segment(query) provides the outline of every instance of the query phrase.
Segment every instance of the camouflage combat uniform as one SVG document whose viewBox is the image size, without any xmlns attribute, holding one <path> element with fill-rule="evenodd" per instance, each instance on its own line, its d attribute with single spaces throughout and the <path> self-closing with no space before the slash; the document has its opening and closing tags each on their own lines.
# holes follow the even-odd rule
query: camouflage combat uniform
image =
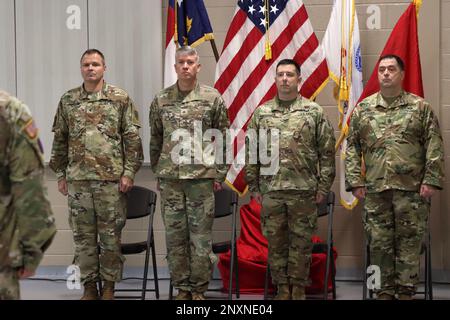
<svg viewBox="0 0 450 320">
<path fill-rule="evenodd" d="M 54 219 L 43 182 L 44 167 L 42 154 L 36 128 L 27 106 L 4 92 L 0 91 L 0 299 L 20 299 L 17 271 L 22 268 L 31 271 L 35 271 L 43 256 L 44 252 L 49 246 L 56 232 Z"/>
<path fill-rule="evenodd" d="M 120 253 L 120 236 L 126 220 L 125 197 L 119 190 L 119 182 L 122 175 L 133 179 L 143 160 L 141 140 L 139 136 L 139 124 L 138 115 L 133 102 L 125 91 L 114 86 L 105 83 L 98 93 L 87 93 L 82 86 L 68 91 L 61 98 L 53 124 L 54 139 L 50 166 L 55 172 L 59 180 L 66 177 L 68 183 L 69 223 L 73 231 L 75 247 L 74 263 L 80 267 L 82 283 L 94 281 L 100 278 L 107 281 L 121 281 L 124 257 Z M 100 241 L 100 255 L 97 251 L 97 236 Z"/>
<path fill-rule="evenodd" d="M 438 121 L 429 104 L 421 98 L 403 91 L 400 96 L 389 105 L 379 93 L 368 97 L 359 104 L 352 115 L 348 139 L 348 144 L 345 162 L 346 180 L 346 189 L 349 191 L 356 187 L 367 187 L 363 220 L 366 233 L 370 244 L 371 264 L 381 267 L 381 290 L 377 291 L 378 294 L 410 294 L 414 293 L 419 274 L 419 257 L 422 238 L 426 229 L 430 203 L 419 195 L 421 185 L 426 184 L 442 190 L 444 172 L 443 145 Z M 361 172 L 361 157 L 363 155 L 366 169 L 365 177 Z"/>
<path fill-rule="evenodd" d="M 214 205 L 213 182 L 224 182 L 226 171 L 226 164 L 216 164 L 213 155 L 205 153 L 199 158 L 194 150 L 203 151 L 212 144 L 211 139 L 206 139 L 205 131 L 213 128 L 218 129 L 225 142 L 225 130 L 229 125 L 226 108 L 220 95 L 215 89 L 197 83 L 196 87 L 188 94 L 180 92 L 176 84 L 163 90 L 157 94 L 150 107 L 149 120 L 151 133 L 150 148 L 150 157 L 152 169 L 159 180 L 160 184 L 162 202 L 161 209 L 166 231 L 167 257 L 173 286 L 178 289 L 199 293 L 203 293 L 207 289 L 215 257 L 212 252 L 212 228 L 214 216 Z M 175 151 L 182 144 L 175 135 L 181 131 L 193 138 L 185 146 L 187 150 L 193 152 L 187 156 L 187 163 L 181 163 L 173 159 Z M 215 141 L 221 140 L 217 136 Z"/>
<path fill-rule="evenodd" d="M 262 130 L 279 129 L 279 171 L 271 175 L 260 175 L 261 163 L 246 166 L 246 176 L 250 191 L 261 193 L 263 197 L 261 220 L 263 232 L 268 241 L 269 251 L 269 260 L 274 284 L 283 285 L 288 284 L 306 287 L 309 283 L 309 273 L 312 247 L 311 238 L 317 227 L 317 207 L 315 200 L 317 192 L 325 195 L 329 192 L 335 176 L 335 139 L 333 129 L 319 105 L 299 96 L 296 100 L 289 102 L 280 101 L 277 97 L 261 106 L 255 111 L 248 129 Z"/>
</svg>

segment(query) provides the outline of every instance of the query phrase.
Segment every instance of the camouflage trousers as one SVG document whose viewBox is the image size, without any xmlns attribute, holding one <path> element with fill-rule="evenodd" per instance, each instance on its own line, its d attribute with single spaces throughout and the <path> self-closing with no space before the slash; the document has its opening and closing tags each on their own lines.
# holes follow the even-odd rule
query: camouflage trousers
<svg viewBox="0 0 450 320">
<path fill-rule="evenodd" d="M 119 191 L 119 186 L 118 182 L 100 181 L 71 181 L 69 185 L 69 223 L 73 231 L 75 249 L 74 264 L 80 267 L 81 283 L 96 281 L 100 279 L 110 281 L 121 281 L 122 275 L 124 258 L 121 253 L 120 247 L 121 241 L 121 232 L 125 224 L 126 216 L 126 199 L 124 194 Z"/>
<path fill-rule="evenodd" d="M 20 290 L 18 277 L 17 270 L 9 267 L 5 267 L 0 270 L 0 300 L 16 300 L 20 299 Z"/>
<path fill-rule="evenodd" d="M 212 229 L 214 217 L 214 206 L 213 179 L 182 180 L 170 179 L 160 179 L 161 201 L 161 210 L 166 232 L 167 259 L 173 286 L 178 289 L 201 293 L 207 290 L 211 276 L 212 266 L 216 259 L 212 251 Z"/>
<path fill-rule="evenodd" d="M 421 245 L 426 228 L 430 206 L 427 200 L 423 199 L 418 192 L 395 190 L 388 190 L 380 193 L 370 193 L 366 195 L 363 217 L 364 227 L 369 244 L 371 265 L 379 266 L 381 273 L 381 288 L 374 291 L 378 294 L 386 293 L 391 295 L 398 294 L 414 294 L 415 286 L 419 279 L 419 264 Z"/>
<path fill-rule="evenodd" d="M 316 192 L 306 191 L 287 190 L 287 191 L 270 192 L 263 195 L 261 219 L 262 230 L 264 235 L 267 239 L 269 252 L 268 257 L 273 283 L 276 285 L 283 284 L 290 284 L 302 286 L 306 286 L 310 284 L 309 276 L 312 250 L 312 243 L 311 238 L 317 227 L 317 207 L 315 201 Z"/>
</svg>

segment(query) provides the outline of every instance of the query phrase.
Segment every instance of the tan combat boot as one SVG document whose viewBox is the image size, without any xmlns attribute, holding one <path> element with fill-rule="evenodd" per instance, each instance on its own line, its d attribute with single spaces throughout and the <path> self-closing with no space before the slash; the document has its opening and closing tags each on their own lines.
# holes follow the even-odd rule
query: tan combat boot
<svg viewBox="0 0 450 320">
<path fill-rule="evenodd" d="M 81 300 L 96 300 L 98 299 L 98 295 L 97 286 L 96 282 L 90 281 L 92 282 L 86 282 L 84 285 L 84 292 L 82 297 Z"/>
<path fill-rule="evenodd" d="M 114 300 L 114 292 L 115 282 L 111 281 L 104 281 L 103 292 L 101 299 L 104 300 Z"/>
<path fill-rule="evenodd" d="M 398 294 L 398 300 L 413 300 L 412 294 L 402 293 L 400 294 Z"/>
<path fill-rule="evenodd" d="M 277 293 L 274 299 L 275 300 L 290 300 L 291 296 L 290 291 L 290 286 L 287 284 L 279 284 Z"/>
<path fill-rule="evenodd" d="M 395 297 L 392 295 L 386 293 L 382 293 L 377 295 L 377 300 L 394 300 Z"/>
<path fill-rule="evenodd" d="M 297 285 L 293 285 L 292 290 L 292 300 L 306 300 L 305 289 L 305 287 Z"/>
<path fill-rule="evenodd" d="M 206 300 L 206 299 L 203 293 L 195 292 L 193 292 L 192 295 L 192 300 Z"/>
<path fill-rule="evenodd" d="M 192 300 L 192 296 L 190 291 L 186 291 L 186 290 L 179 289 L 178 292 L 177 297 L 176 295 L 175 300 Z"/>
</svg>

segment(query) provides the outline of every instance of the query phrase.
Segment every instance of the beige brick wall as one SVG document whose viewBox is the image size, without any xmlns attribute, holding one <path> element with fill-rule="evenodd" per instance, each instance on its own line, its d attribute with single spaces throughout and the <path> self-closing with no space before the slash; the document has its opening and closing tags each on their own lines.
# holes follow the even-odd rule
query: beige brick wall
<svg viewBox="0 0 450 320">
<path fill-rule="evenodd" d="M 450 0 L 425 1 L 420 13 L 419 29 L 423 76 L 426 97 L 440 116 L 446 147 L 450 151 L 450 122 L 448 118 L 450 111 L 450 41 L 449 35 L 450 21 L 444 19 L 444 12 L 450 12 Z M 374 65 L 393 27 L 410 2 L 409 0 L 398 1 L 390 0 L 379 1 L 373 0 L 356 0 L 361 36 L 361 47 L 363 55 L 363 73 L 365 82 L 370 75 Z M 339 253 L 338 267 L 356 270 L 362 266 L 363 239 L 364 239 L 360 216 L 361 210 L 360 205 L 350 213 L 337 204 L 334 226 L 334 235 L 337 249 Z M 48 173 L 47 182 L 52 203 L 58 223 L 59 231 L 57 238 L 44 259 L 45 265 L 65 265 L 70 264 L 73 252 L 71 234 L 67 222 L 67 207 L 65 198 L 58 195 L 53 175 Z M 450 233 L 450 222 L 447 215 L 449 205 L 450 193 L 448 186 L 440 198 L 434 199 L 431 224 L 433 236 L 433 267 L 439 269 L 449 269 L 450 263 L 449 247 Z M 209 15 L 216 39 L 217 46 L 220 53 L 236 4 L 236 0 L 205 0 Z M 304 0 L 312 23 L 318 37 L 322 39 L 331 12 L 332 0 Z M 199 47 L 203 68 L 199 78 L 203 82 L 212 86 L 215 70 L 215 60 L 209 44 L 205 43 Z M 337 129 L 338 115 L 332 93 L 332 86 L 328 85 L 318 97 L 318 101 L 325 109 L 335 129 Z M 158 206 L 154 224 L 159 265 L 165 265 L 164 257 L 165 249 L 164 230 Z M 378 4 L 381 9 L 381 30 L 368 30 L 366 26 L 368 15 L 366 11 L 369 4 Z M 145 235 L 143 229 L 145 225 L 134 223 L 127 226 L 124 232 L 124 240 L 132 240 Z M 155 183 L 153 176 L 148 168 L 143 168 L 138 175 L 136 184 L 153 187 Z M 142 259 L 130 259 L 128 265 L 141 265 Z M 166 19 L 166 5 L 164 0 L 162 6 L 164 30 Z M 326 224 L 320 220 L 319 235 L 323 236 Z M 447 152 L 447 176 L 450 176 L 449 152 Z M 214 226 L 214 230 L 224 230 L 224 224 Z M 224 231 L 218 231 L 217 239 L 224 238 Z M 336 193 L 339 176 L 333 187 Z"/>
</svg>

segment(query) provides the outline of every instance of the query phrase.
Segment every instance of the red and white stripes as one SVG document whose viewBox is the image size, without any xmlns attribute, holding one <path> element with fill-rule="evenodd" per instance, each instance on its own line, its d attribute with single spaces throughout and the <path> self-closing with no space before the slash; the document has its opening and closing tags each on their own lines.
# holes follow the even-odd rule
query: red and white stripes
<svg viewBox="0 0 450 320">
<path fill-rule="evenodd" d="M 237 134 L 246 129 L 247 123 L 258 106 L 275 96 L 276 90 L 274 79 L 276 66 L 279 61 L 286 58 L 294 59 L 301 65 L 302 79 L 300 93 L 307 98 L 314 98 L 324 86 L 328 77 L 328 70 L 324 54 L 312 27 L 305 7 L 301 1 L 287 1 L 285 8 L 271 24 L 268 31 L 272 52 L 272 59 L 266 61 L 265 54 L 266 36 L 249 16 L 251 13 L 246 12 L 238 5 L 228 31 L 221 56 L 217 65 L 215 86 L 222 95 L 228 108 L 231 125 L 231 130 L 236 133 L 232 136 L 235 146 L 235 157 L 244 152 L 244 144 L 236 141 Z M 245 192 L 245 183 L 242 178 L 243 165 L 234 162 L 228 172 L 227 179 L 239 192 Z"/>
</svg>

